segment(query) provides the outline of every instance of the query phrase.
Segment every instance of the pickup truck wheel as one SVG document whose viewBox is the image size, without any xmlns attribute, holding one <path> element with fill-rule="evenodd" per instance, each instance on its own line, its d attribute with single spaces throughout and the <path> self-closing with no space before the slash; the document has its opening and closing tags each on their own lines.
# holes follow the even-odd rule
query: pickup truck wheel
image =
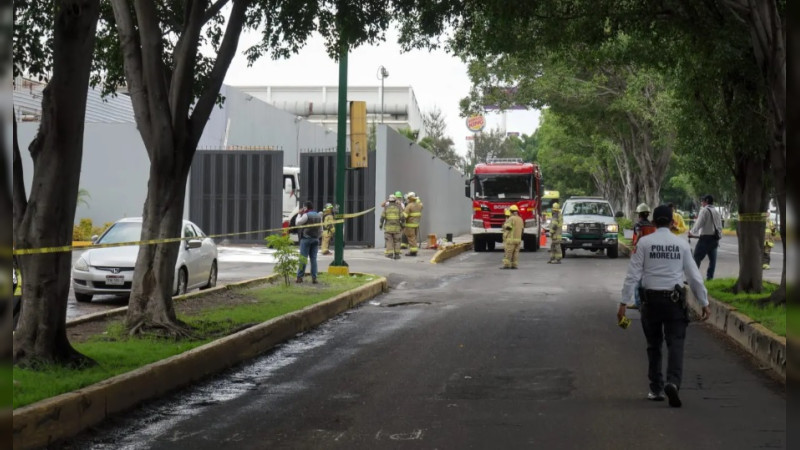
<svg viewBox="0 0 800 450">
<path fill-rule="evenodd" d="M 606 252 L 608 257 L 612 259 L 617 258 L 618 256 L 618 246 L 615 246 L 607 248 Z"/>
<path fill-rule="evenodd" d="M 561 248 L 562 254 L 562 258 L 565 258 L 566 256 L 566 246 L 565 248 L 562 244 Z"/>
</svg>

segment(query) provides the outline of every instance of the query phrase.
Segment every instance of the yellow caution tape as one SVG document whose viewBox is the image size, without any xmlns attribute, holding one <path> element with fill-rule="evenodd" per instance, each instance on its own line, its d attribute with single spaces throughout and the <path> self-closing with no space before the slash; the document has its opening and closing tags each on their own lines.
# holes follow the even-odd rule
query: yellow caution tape
<svg viewBox="0 0 800 450">
<path fill-rule="evenodd" d="M 31 249 L 13 249 L 13 255 L 24 255 L 69 252 L 77 249 L 82 250 L 139 245 L 150 245 L 184 241 L 192 238 L 181 237 L 183 238 L 169 238 L 155 239 L 143 241 L 135 241 L 104 244 L 95 244 L 87 246 L 75 246 L 69 245 L 37 248 Z M 321 226 L 321 224 L 313 224 L 309 225 L 303 225 L 242 232 L 210 235 L 205 236 L 205 238 L 217 238 L 262 233 L 283 232 L 291 230 Z M 345 219 L 350 219 L 364 215 L 374 210 L 374 207 L 367 210 L 356 213 L 344 214 L 337 216 L 333 224 L 344 223 Z M 8 248 L 0 249 L 0 255 L 9 250 Z"/>
<path fill-rule="evenodd" d="M 741 222 L 766 222 L 768 215 L 765 213 L 742 213 L 738 216 L 737 220 Z"/>
</svg>

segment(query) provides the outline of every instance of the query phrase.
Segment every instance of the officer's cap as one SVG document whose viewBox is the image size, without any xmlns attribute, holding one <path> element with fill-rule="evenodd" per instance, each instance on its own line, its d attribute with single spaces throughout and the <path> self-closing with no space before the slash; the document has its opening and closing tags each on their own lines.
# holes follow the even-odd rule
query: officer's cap
<svg viewBox="0 0 800 450">
<path fill-rule="evenodd" d="M 658 225 L 664 225 L 669 224 L 672 220 L 673 216 L 672 211 L 670 207 L 666 205 L 661 205 L 656 207 L 653 213 L 653 221 Z"/>
</svg>

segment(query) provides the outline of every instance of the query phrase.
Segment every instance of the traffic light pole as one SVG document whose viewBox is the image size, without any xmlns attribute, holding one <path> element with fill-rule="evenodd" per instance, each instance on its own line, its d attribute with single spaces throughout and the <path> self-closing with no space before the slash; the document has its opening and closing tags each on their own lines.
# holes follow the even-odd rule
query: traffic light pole
<svg viewBox="0 0 800 450">
<path fill-rule="evenodd" d="M 347 68 L 348 46 L 344 41 L 340 46 L 339 61 L 339 71 L 337 133 L 337 146 L 335 200 L 339 208 L 337 215 L 345 215 L 345 178 L 346 170 L 347 104 Z M 342 274 L 349 273 L 348 266 L 343 257 L 344 239 L 343 230 L 344 224 L 339 222 L 335 225 L 334 246 L 334 259 L 329 268 L 329 273 Z"/>
</svg>

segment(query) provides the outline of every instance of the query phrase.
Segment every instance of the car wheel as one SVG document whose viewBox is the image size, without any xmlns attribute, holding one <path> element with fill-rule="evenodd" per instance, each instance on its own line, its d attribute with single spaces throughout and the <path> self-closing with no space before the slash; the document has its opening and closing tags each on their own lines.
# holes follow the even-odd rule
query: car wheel
<svg viewBox="0 0 800 450">
<path fill-rule="evenodd" d="M 187 272 L 185 268 L 180 268 L 178 275 L 178 281 L 176 290 L 175 295 L 182 295 L 186 294 L 187 290 L 188 276 Z"/>
<path fill-rule="evenodd" d="M 91 302 L 93 295 L 91 294 L 77 293 L 76 291 L 75 296 L 77 302 L 86 303 Z"/>
<path fill-rule="evenodd" d="M 216 286 L 217 282 L 218 273 L 216 260 L 213 260 L 209 275 L 208 283 L 204 286 L 200 288 L 202 290 L 212 288 Z"/>
<path fill-rule="evenodd" d="M 562 253 L 562 258 L 565 258 L 566 256 L 566 252 L 567 248 L 562 245 L 561 249 Z"/>
<path fill-rule="evenodd" d="M 618 257 L 618 247 L 616 246 L 611 247 L 607 248 L 606 252 L 608 257 L 613 259 Z"/>
</svg>

